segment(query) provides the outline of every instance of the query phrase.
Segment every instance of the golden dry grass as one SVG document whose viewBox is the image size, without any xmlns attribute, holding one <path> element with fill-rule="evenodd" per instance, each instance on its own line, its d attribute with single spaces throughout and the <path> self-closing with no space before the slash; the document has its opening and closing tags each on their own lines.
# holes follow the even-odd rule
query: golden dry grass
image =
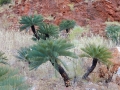
<svg viewBox="0 0 120 90">
<path fill-rule="evenodd" d="M 28 33 L 13 31 L 7 31 L 3 29 L 1 29 L 0 32 L 0 51 L 3 51 L 7 57 L 8 59 L 8 63 L 12 66 L 10 67 L 17 68 L 20 70 L 20 74 L 24 75 L 27 79 L 28 83 L 37 88 L 34 89 L 37 90 L 53 90 L 53 89 L 57 90 L 61 90 L 61 89 L 57 89 L 58 87 L 60 88 L 62 86 L 64 88 L 65 88 L 64 83 L 61 77 L 59 75 L 59 74 L 54 72 L 54 70 L 52 66 L 49 62 L 42 65 L 38 68 L 39 69 L 35 71 L 35 70 L 30 71 L 27 63 L 19 61 L 15 56 L 16 54 L 17 56 L 17 50 L 21 49 L 20 48 L 20 47 L 24 47 L 29 46 L 35 43 L 31 40 L 31 36 L 33 35 L 26 34 Z M 57 75 L 57 77 L 56 76 L 54 75 Z M 60 77 L 60 78 L 56 78 L 59 77 Z"/>
<path fill-rule="evenodd" d="M 18 68 L 20 70 L 20 74 L 24 75 L 27 79 L 28 83 L 32 86 L 33 86 L 33 89 L 31 90 L 84 90 L 85 86 L 77 86 L 77 88 L 73 83 L 73 86 L 69 88 L 66 88 L 64 85 L 64 83 L 61 77 L 58 73 L 56 73 L 51 64 L 48 62 L 40 66 L 36 71 L 34 70 L 30 71 L 27 63 L 19 61 L 15 56 L 16 54 L 17 56 L 17 50 L 21 48 L 19 47 L 23 47 L 33 45 L 35 42 L 32 41 L 31 38 L 33 36 L 26 33 L 17 31 L 7 31 L 3 29 L 1 29 L 0 32 L 0 47 L 1 45 L 0 51 L 3 51 L 7 57 L 8 59 L 9 64 L 14 68 Z M 73 68 L 70 68 L 74 66 L 72 62 L 76 60 L 72 60 L 72 61 L 67 58 L 61 57 L 61 59 L 67 61 L 65 62 L 69 62 L 69 68 L 70 70 L 68 72 L 72 80 L 76 72 L 76 74 L 78 77 L 83 75 L 84 71 L 83 70 L 83 61 L 79 58 L 77 62 L 76 63 L 77 66 Z M 81 43 L 82 42 L 78 40 L 74 42 L 72 43 L 74 43 L 76 47 L 75 46 L 74 52 L 78 53 L 80 52 L 78 48 L 79 47 L 79 48 L 83 46 Z M 79 85 L 79 84 L 80 79 L 76 78 L 78 79 L 77 82 L 78 82 L 77 85 Z M 95 79 L 93 74 L 93 80 Z M 86 81 L 85 84 L 87 83 Z M 78 46 L 79 44 L 80 46 Z M 79 61 L 81 62 L 78 62 Z M 72 72 L 73 71 L 75 72 Z M 81 82 L 80 84 L 81 85 Z"/>
</svg>

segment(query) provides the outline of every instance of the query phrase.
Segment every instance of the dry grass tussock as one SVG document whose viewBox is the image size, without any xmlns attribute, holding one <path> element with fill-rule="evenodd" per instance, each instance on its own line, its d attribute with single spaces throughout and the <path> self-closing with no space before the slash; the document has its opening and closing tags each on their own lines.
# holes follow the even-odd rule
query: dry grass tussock
<svg viewBox="0 0 120 90">
<path fill-rule="evenodd" d="M 49 62 L 42 65 L 35 71 L 36 70 L 29 71 L 28 64 L 24 62 L 21 62 L 14 56 L 17 55 L 17 50 L 21 48 L 20 47 L 27 47 L 34 44 L 35 43 L 31 40 L 32 36 L 27 33 L 16 31 L 7 31 L 3 29 L 1 29 L 0 32 L 0 51 L 3 51 L 7 57 L 8 59 L 8 63 L 14 68 L 18 68 L 20 70 L 20 74 L 24 75 L 27 79 L 29 84 L 31 84 L 33 86 L 33 90 L 86 90 L 84 85 L 81 87 L 80 77 L 84 74 L 84 69 L 83 69 L 85 61 L 80 58 L 78 60 L 74 60 L 69 58 L 66 58 L 62 57 L 60 58 L 66 62 L 67 62 L 68 67 L 69 69 L 68 73 L 70 77 L 70 78 L 74 79 L 72 78 L 76 75 L 78 80 L 77 81 L 77 87 L 74 86 L 76 86 L 74 83 L 73 87 L 69 87 L 73 89 L 66 89 L 66 86 L 65 88 L 64 83 L 60 75 L 56 72 L 55 71 L 52 66 Z M 80 47 L 83 47 L 85 43 L 83 45 L 82 42 L 83 42 L 88 39 L 86 38 L 88 37 L 77 40 L 71 42 L 75 44 L 75 47 L 73 51 L 78 54 L 81 52 L 80 49 Z M 93 78 L 92 80 L 96 81 L 97 78 Z M 87 40 L 90 41 L 90 40 L 94 41 L 96 41 L 92 39 L 94 38 Z M 87 82 L 83 82 L 86 84 L 87 84 Z"/>
</svg>

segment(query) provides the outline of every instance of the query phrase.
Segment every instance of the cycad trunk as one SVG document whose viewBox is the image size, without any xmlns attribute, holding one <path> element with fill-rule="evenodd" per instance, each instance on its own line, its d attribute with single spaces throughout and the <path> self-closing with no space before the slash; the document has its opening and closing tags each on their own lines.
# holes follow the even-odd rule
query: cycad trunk
<svg viewBox="0 0 120 90">
<path fill-rule="evenodd" d="M 31 27 L 33 33 L 38 40 L 40 39 L 37 34 L 35 30 L 35 28 L 33 24 Z"/>
<path fill-rule="evenodd" d="M 45 41 L 48 37 L 49 39 L 49 34 L 45 34 Z"/>
<path fill-rule="evenodd" d="M 57 71 L 59 72 L 63 79 L 66 87 L 68 87 L 72 85 L 70 84 L 70 79 L 64 69 L 56 62 L 57 65 L 58 67 L 58 69 L 55 67 L 54 63 L 53 63 L 50 61 Z M 45 34 L 46 37 L 45 37 L 45 40 L 46 40 L 46 38 L 49 38 L 49 35 L 48 34 Z M 39 40 L 39 37 L 36 37 Z M 35 29 L 33 29 L 34 31 Z M 33 33 L 34 33 L 34 32 Z M 34 34 L 35 35 L 35 34 Z"/>
<path fill-rule="evenodd" d="M 70 29 L 66 29 L 66 33 L 69 33 Z"/>
<path fill-rule="evenodd" d="M 67 87 L 71 86 L 70 81 L 70 79 L 67 74 L 63 68 L 64 67 L 60 67 L 62 66 L 56 63 L 58 65 L 56 65 L 58 68 L 55 67 L 54 63 L 51 62 L 52 64 L 62 77 L 64 81 L 66 87 Z"/>
<path fill-rule="evenodd" d="M 89 75 L 95 68 L 97 64 L 98 60 L 97 58 L 93 58 L 92 66 L 91 66 L 89 70 L 88 68 L 88 71 L 84 74 L 82 78 L 84 79 L 88 79 L 87 78 Z"/>
<path fill-rule="evenodd" d="M 68 87 L 70 86 L 70 79 L 64 69 L 59 65 L 58 64 L 58 68 L 59 72 L 64 80 L 65 86 Z"/>
</svg>

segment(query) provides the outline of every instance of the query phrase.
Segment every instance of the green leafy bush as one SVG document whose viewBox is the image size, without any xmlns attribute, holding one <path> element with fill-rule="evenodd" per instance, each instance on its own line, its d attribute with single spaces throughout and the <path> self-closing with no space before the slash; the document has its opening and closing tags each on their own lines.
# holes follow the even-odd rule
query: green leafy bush
<svg viewBox="0 0 120 90">
<path fill-rule="evenodd" d="M 120 26 L 116 25 L 108 25 L 106 28 L 106 33 L 107 37 L 111 39 L 116 45 L 120 44 Z"/>
<path fill-rule="evenodd" d="M 11 0 L 0 0 L 0 5 L 7 4 L 11 2 Z"/>
</svg>

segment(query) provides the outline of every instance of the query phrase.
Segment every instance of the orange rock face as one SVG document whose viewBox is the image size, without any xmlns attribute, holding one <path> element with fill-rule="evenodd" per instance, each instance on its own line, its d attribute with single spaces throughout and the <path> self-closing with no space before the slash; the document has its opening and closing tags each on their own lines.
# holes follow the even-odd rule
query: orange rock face
<svg viewBox="0 0 120 90">
<path fill-rule="evenodd" d="M 112 51 L 112 56 L 114 57 L 109 60 L 113 63 L 113 66 L 109 67 L 111 68 L 108 68 L 105 66 L 104 65 L 99 68 L 99 77 L 102 78 L 106 78 L 107 77 L 108 78 L 113 76 L 113 74 L 115 74 L 118 70 L 118 69 L 120 66 L 120 53 L 117 48 L 114 48 L 110 51 Z M 117 78 L 117 80 L 118 80 L 118 79 Z"/>
<path fill-rule="evenodd" d="M 15 0 L 15 4 L 12 9 L 11 11 L 7 10 L 7 11 L 9 14 L 12 13 L 16 14 L 18 16 L 29 15 L 33 15 L 36 11 L 38 14 L 42 14 L 44 16 L 53 16 L 54 18 L 52 22 L 52 23 L 57 24 L 63 19 L 72 19 L 76 21 L 78 25 L 84 26 L 89 25 L 90 27 L 90 29 L 93 33 L 103 35 L 104 37 L 105 33 L 104 34 L 105 27 L 104 22 L 109 20 L 110 21 L 120 21 L 120 0 L 97 0 L 93 2 L 91 1 L 85 2 L 85 0 L 20 0 Z M 73 4 L 73 10 L 71 10 L 69 4 Z M 6 11 L 2 12 L 5 13 Z"/>
<path fill-rule="evenodd" d="M 116 64 L 120 65 L 120 53 L 117 48 L 113 48 L 112 50 L 112 54 L 113 58 L 109 60 L 114 64 Z"/>
</svg>

